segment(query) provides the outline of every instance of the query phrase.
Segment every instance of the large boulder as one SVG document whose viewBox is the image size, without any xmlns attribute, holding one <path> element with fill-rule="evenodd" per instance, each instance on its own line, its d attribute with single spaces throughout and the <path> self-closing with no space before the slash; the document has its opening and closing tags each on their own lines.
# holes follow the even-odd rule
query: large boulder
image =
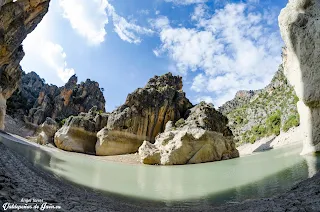
<svg viewBox="0 0 320 212">
<path fill-rule="evenodd" d="M 215 110 L 212 104 L 207 104 L 203 102 L 190 110 L 188 117 L 186 120 L 181 119 L 174 124 L 171 121 L 167 123 L 166 130 L 156 137 L 156 142 L 152 144 L 146 140 L 139 149 L 139 153 L 142 163 L 147 164 L 176 165 L 202 163 L 205 162 L 210 162 L 240 157 L 235 145 L 232 134 L 227 125 L 228 119 Z"/>
<path fill-rule="evenodd" d="M 34 30 L 37 25 L 42 19 L 48 10 L 50 0 L 40 0 L 36 1 L 24 0 L 15 1 L 11 0 L 0 0 L 0 129 L 4 130 L 4 122 L 6 111 L 6 101 L 13 93 L 17 89 L 21 76 L 21 68 L 19 64 L 24 56 L 23 48 L 21 44 L 28 34 Z"/>
<path fill-rule="evenodd" d="M 97 107 L 93 107 L 88 113 L 82 113 L 78 116 L 72 116 L 68 118 L 62 128 L 55 133 L 54 142 L 57 147 L 64 150 L 69 151 L 83 153 L 91 154 L 95 154 L 95 145 L 97 141 L 97 132 L 103 128 L 105 123 L 107 122 L 108 114 L 101 114 L 97 111 Z"/>
<path fill-rule="evenodd" d="M 144 139 L 145 138 L 140 138 L 136 135 L 129 133 L 118 131 L 113 131 L 115 130 L 110 131 L 106 128 L 104 128 L 96 134 L 98 139 L 95 147 L 96 151 L 96 155 L 103 156 L 128 154 L 137 152 L 137 151 L 141 145 Z"/>
<path fill-rule="evenodd" d="M 164 131 L 166 123 L 169 121 L 176 121 L 183 117 L 188 109 L 192 107 L 192 105 L 185 95 L 182 89 L 182 78 L 178 76 L 173 76 L 170 72 L 162 76 L 156 76 L 150 80 L 144 88 L 140 88 L 128 95 L 125 104 L 121 106 L 110 114 L 107 126 L 100 134 L 98 145 L 96 147 L 96 151 L 103 155 L 110 155 L 119 154 L 118 150 L 114 152 L 107 150 L 111 143 L 110 139 L 111 135 L 113 139 L 112 144 L 112 148 L 117 149 L 116 145 L 119 143 L 119 149 L 123 144 L 122 142 L 125 138 L 130 137 L 129 141 L 134 143 L 131 147 L 136 147 L 135 150 L 130 148 L 130 152 L 121 151 L 124 154 L 138 151 L 138 146 L 136 144 L 142 143 L 142 141 L 147 140 L 153 142 L 156 136 L 160 133 Z M 111 131 L 115 131 L 115 133 L 111 133 Z"/>
<path fill-rule="evenodd" d="M 44 145 L 48 144 L 53 143 L 55 133 L 57 132 L 59 125 L 52 119 L 48 117 L 44 123 L 39 127 L 39 134 L 38 134 L 36 139 L 38 144 Z"/>
<path fill-rule="evenodd" d="M 294 87 L 296 93 L 300 100 L 298 103 L 298 110 L 300 117 L 301 128 L 304 139 L 304 145 L 302 154 L 306 154 L 318 151 L 320 151 L 320 91 L 319 87 L 320 83 L 320 45 L 320 2 L 317 0 L 291 0 L 281 12 L 279 18 L 279 22 L 281 34 L 286 46 L 283 55 L 285 74 L 290 82 Z"/>
</svg>

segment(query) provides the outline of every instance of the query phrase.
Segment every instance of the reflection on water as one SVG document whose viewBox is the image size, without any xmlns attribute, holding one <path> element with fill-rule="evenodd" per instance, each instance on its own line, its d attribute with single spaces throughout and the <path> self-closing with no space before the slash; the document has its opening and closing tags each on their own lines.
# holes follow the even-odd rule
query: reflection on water
<svg viewBox="0 0 320 212">
<path fill-rule="evenodd" d="M 302 180 L 313 176 L 320 168 L 320 156 L 300 156 L 301 149 L 301 145 L 292 146 L 282 149 L 278 149 L 241 158 L 219 162 L 202 164 L 181 166 L 161 166 L 131 165 L 106 162 L 81 155 L 62 152 L 48 152 L 36 147 L 3 139 L 3 143 L 24 156 L 34 164 L 43 168 L 62 178 L 77 184 L 114 194 L 122 195 L 128 197 L 154 201 L 159 201 L 171 205 L 177 205 L 181 206 L 191 204 L 202 204 L 217 205 L 228 202 L 236 202 L 251 198 L 267 197 L 284 191 L 290 188 L 294 184 Z"/>
</svg>

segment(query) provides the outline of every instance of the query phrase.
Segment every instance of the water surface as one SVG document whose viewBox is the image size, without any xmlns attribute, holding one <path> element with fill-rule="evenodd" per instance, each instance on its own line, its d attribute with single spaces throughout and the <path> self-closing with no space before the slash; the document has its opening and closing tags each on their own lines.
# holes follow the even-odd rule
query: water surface
<svg viewBox="0 0 320 212">
<path fill-rule="evenodd" d="M 207 204 L 216 206 L 224 203 L 237 202 L 252 198 L 257 198 L 268 197 L 285 191 L 300 181 L 313 176 L 320 168 L 320 156 L 300 156 L 302 145 L 298 144 L 283 148 L 269 151 L 231 160 L 217 162 L 192 165 L 176 166 L 161 166 L 133 165 L 102 161 L 79 154 L 57 151 L 49 152 L 38 147 L 27 145 L 23 142 L 14 142 L 5 138 L 0 138 L 0 141 L 10 148 L 24 156 L 35 165 L 40 167 L 50 172 L 64 180 L 104 192 L 108 195 L 119 195 L 129 201 L 138 202 L 156 202 L 168 205 L 190 205 Z"/>
</svg>

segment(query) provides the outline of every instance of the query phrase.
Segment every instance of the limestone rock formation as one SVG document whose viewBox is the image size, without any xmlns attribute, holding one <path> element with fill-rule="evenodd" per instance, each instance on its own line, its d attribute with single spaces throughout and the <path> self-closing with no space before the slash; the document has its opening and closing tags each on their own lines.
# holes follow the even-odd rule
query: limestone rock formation
<svg viewBox="0 0 320 212">
<path fill-rule="evenodd" d="M 34 72 L 26 73 L 22 72 L 21 82 L 19 88 L 7 102 L 7 106 L 8 114 L 14 118 L 19 119 L 36 126 L 42 124 L 46 119 L 48 117 L 52 118 L 59 123 L 66 118 L 72 115 L 77 115 L 81 112 L 88 112 L 93 106 L 97 106 L 98 111 L 105 112 L 105 100 L 102 92 L 97 82 L 89 80 L 89 79 L 77 85 L 77 76 L 72 76 L 64 87 L 58 87 L 54 85 L 49 85 Z"/>
<path fill-rule="evenodd" d="M 45 145 L 51 143 L 53 143 L 55 133 L 57 132 L 59 125 L 52 119 L 48 117 L 44 123 L 40 126 L 39 131 L 40 131 L 36 139 L 37 143 L 42 144 L 40 145 Z"/>
<path fill-rule="evenodd" d="M 41 79 L 35 72 L 31 72 L 27 74 L 24 72 L 22 72 L 21 82 L 18 88 L 13 94 L 7 101 L 7 112 L 11 117 L 18 118 L 22 121 L 24 116 L 28 114 L 30 109 L 34 107 L 33 106 L 37 99 L 39 95 L 41 90 L 44 88 L 45 84 L 44 79 Z"/>
<path fill-rule="evenodd" d="M 128 95 L 125 104 L 121 106 L 110 114 L 108 121 L 107 128 L 99 134 L 99 145 L 97 145 L 97 152 L 102 155 L 118 154 L 118 151 L 114 152 L 106 150 L 111 143 L 110 138 L 112 135 L 113 141 L 112 148 L 118 149 L 116 146 L 119 140 L 119 147 L 123 145 L 122 141 L 126 138 L 130 138 L 133 143 L 132 147 L 137 147 L 135 151 L 139 150 L 137 144 L 141 144 L 143 140 L 147 140 L 153 142 L 156 136 L 160 133 L 164 131 L 166 123 L 169 121 L 176 121 L 183 117 L 188 109 L 192 107 L 192 105 L 186 97 L 182 89 L 182 78 L 178 76 L 173 76 L 170 72 L 162 76 L 156 76 L 150 80 L 144 88 L 140 88 Z M 129 153 L 134 152 L 133 148 Z M 110 131 L 116 131 L 113 133 Z"/>
<path fill-rule="evenodd" d="M 4 130 L 4 122 L 6 111 L 6 101 L 13 93 L 17 89 L 21 76 L 21 68 L 19 64 L 24 56 L 23 48 L 21 44 L 28 34 L 34 30 L 37 25 L 42 19 L 48 10 L 50 0 L 20 0 L 16 1 L 10 0 L 0 0 L 0 129 Z"/>
<path fill-rule="evenodd" d="M 219 111 L 228 117 L 229 122 L 228 124 L 238 144 L 245 143 L 253 143 L 258 140 L 273 134 L 277 135 L 281 132 L 286 132 L 291 128 L 299 125 L 299 116 L 296 104 L 298 99 L 292 86 L 288 83 L 283 70 L 283 66 L 280 65 L 271 82 L 264 89 L 253 91 L 241 91 L 237 93 L 236 97 L 219 108 Z"/>
<path fill-rule="evenodd" d="M 304 139 L 304 146 L 302 154 L 307 154 L 313 152 L 320 151 L 320 91 L 319 87 L 320 81 L 320 76 L 319 72 L 320 68 L 320 4 L 319 0 L 291 0 L 281 12 L 279 18 L 279 22 L 281 34 L 286 46 L 284 53 L 284 60 L 285 74 L 290 82 L 293 86 L 300 100 L 298 103 L 298 109 L 300 116 L 301 128 Z"/>
<path fill-rule="evenodd" d="M 80 84 L 77 84 L 78 78 L 74 75 L 68 81 L 65 86 L 59 88 L 54 86 L 45 85 L 40 92 L 38 97 L 34 104 L 33 108 L 29 112 L 28 116 L 26 117 L 26 121 L 39 125 L 44 121 L 46 117 L 50 117 L 54 119 L 58 122 L 60 122 L 64 119 L 72 115 L 76 115 L 82 112 L 88 112 L 93 106 L 97 106 L 97 109 L 102 112 L 105 112 L 105 100 L 102 92 L 97 82 L 88 79 Z"/>
<path fill-rule="evenodd" d="M 259 94 L 259 89 L 258 91 L 254 91 L 250 90 L 252 91 L 238 91 L 235 96 L 235 98 L 230 101 L 229 101 L 222 105 L 219 109 L 220 112 L 224 114 L 229 114 L 229 113 L 237 108 L 240 108 L 249 103 L 250 103 L 250 101 L 258 92 Z"/>
<path fill-rule="evenodd" d="M 98 139 L 95 147 L 96 153 L 96 155 L 103 156 L 129 154 L 137 152 L 143 141 L 143 138 L 139 138 L 138 136 L 131 133 L 129 133 L 118 131 L 111 130 L 111 131 L 106 128 L 104 128 L 96 134 Z"/>
<path fill-rule="evenodd" d="M 191 164 L 217 161 L 239 157 L 239 153 L 235 147 L 232 134 L 227 125 L 228 119 L 215 110 L 212 104 L 207 104 L 203 102 L 190 110 L 188 117 L 186 120 L 181 119 L 174 124 L 171 121 L 167 123 L 166 130 L 156 137 L 156 142 L 152 144 L 146 140 L 139 149 L 139 154 L 143 163 L 148 164 L 174 165 Z"/>
<path fill-rule="evenodd" d="M 93 107 L 88 113 L 80 113 L 79 116 L 72 116 L 68 118 L 62 128 L 55 133 L 54 142 L 57 147 L 64 150 L 82 153 L 95 154 L 95 145 L 97 141 L 97 132 L 103 128 L 107 122 L 108 114 L 101 114 L 97 111 L 97 107 Z"/>
</svg>

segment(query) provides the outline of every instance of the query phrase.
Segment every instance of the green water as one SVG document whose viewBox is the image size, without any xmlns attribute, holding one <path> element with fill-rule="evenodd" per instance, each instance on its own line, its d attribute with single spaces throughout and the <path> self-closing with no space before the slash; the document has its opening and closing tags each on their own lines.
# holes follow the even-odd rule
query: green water
<svg viewBox="0 0 320 212">
<path fill-rule="evenodd" d="M 108 195 L 120 196 L 128 201 L 139 202 L 158 202 L 168 205 L 189 205 L 202 204 L 217 205 L 230 202 L 236 202 L 251 198 L 257 198 L 268 197 L 279 193 L 285 191 L 298 182 L 314 175 L 320 168 L 320 156 L 300 156 L 302 145 L 295 145 L 280 149 L 271 150 L 266 152 L 231 160 L 209 163 L 193 165 L 177 166 L 161 166 L 131 165 L 107 162 L 86 157 L 80 154 L 68 154 L 64 152 L 48 152 L 36 147 L 11 141 L 1 137 L 0 141 L 6 145 L 24 156 L 35 165 L 45 169 L 62 179 L 97 190 L 104 192 Z"/>
</svg>

